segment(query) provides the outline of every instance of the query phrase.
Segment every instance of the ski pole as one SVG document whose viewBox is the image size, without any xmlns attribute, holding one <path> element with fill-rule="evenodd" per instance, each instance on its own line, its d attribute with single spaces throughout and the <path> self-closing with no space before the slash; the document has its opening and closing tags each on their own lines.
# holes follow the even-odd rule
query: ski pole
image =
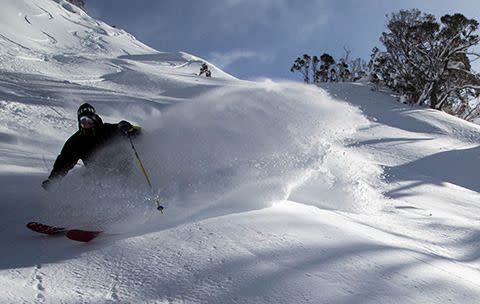
<svg viewBox="0 0 480 304">
<path fill-rule="evenodd" d="M 152 184 L 148 174 L 141 160 L 130 136 L 128 136 L 131 146 L 133 150 L 138 163 L 141 170 L 149 187 L 151 194 L 155 197 L 156 209 L 163 213 L 164 208 L 160 203 L 159 198 L 154 193 Z"/>
</svg>

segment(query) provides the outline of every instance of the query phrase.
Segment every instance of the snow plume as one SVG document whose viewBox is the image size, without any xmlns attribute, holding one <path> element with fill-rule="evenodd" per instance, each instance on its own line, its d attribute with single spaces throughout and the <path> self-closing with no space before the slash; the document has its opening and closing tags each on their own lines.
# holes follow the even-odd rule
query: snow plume
<svg viewBox="0 0 480 304">
<path fill-rule="evenodd" d="M 61 224 L 74 218 L 77 225 L 88 227 L 95 223 L 103 229 L 115 230 L 113 223 L 132 229 L 134 223 L 145 223 L 152 217 L 162 227 L 148 226 L 154 229 L 161 229 L 193 221 L 229 214 L 265 208 L 280 200 L 291 200 L 321 208 L 364 213 L 378 210 L 381 206 L 381 195 L 371 187 L 380 183 L 382 170 L 354 148 L 347 147 L 349 139 L 359 129 L 370 124 L 359 110 L 346 103 L 333 99 L 321 89 L 294 83 L 277 83 L 267 80 L 256 82 L 236 82 L 226 86 L 213 89 L 193 99 L 169 106 L 162 112 L 130 106 L 138 114 L 134 122 L 144 126 L 143 135 L 133 141 L 153 184 L 153 193 L 159 197 L 166 208 L 165 214 L 159 222 L 145 178 L 137 167 L 133 167 L 134 174 L 127 179 L 117 178 L 118 174 L 107 174 L 108 178 L 90 172 L 104 171 L 75 169 L 62 182 L 61 190 L 54 195 L 55 207 L 49 211 L 49 222 Z M 112 148 L 116 152 L 121 150 L 128 151 L 133 161 L 133 152 L 127 140 Z"/>
<path fill-rule="evenodd" d="M 160 121 L 161 127 L 144 136 L 138 147 L 145 158 L 145 162 L 159 195 L 166 203 L 168 218 L 163 223 L 174 224 L 183 222 L 187 219 L 197 219 L 268 207 L 275 201 L 296 198 L 303 202 L 324 208 L 336 208 L 347 211 L 372 210 L 368 207 L 379 195 L 367 185 L 378 182 L 381 171 L 378 167 L 366 164 L 356 150 L 344 148 L 345 140 L 359 128 L 369 123 L 356 108 L 334 100 L 319 89 L 292 83 L 278 84 L 268 80 L 255 84 L 235 85 L 214 90 L 189 102 L 174 105 L 164 112 Z"/>
<path fill-rule="evenodd" d="M 214 52 L 210 53 L 210 61 L 214 63 L 219 67 L 223 69 L 223 68 L 227 68 L 239 61 L 247 59 L 252 59 L 264 62 L 271 61 L 274 59 L 267 54 L 259 53 L 251 51 L 238 50 L 234 50 L 229 52 L 224 53 Z"/>
</svg>

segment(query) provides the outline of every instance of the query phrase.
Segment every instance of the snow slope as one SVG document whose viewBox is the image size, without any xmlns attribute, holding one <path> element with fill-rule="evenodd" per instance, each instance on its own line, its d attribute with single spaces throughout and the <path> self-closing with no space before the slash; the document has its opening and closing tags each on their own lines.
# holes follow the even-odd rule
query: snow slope
<svg viewBox="0 0 480 304">
<path fill-rule="evenodd" d="M 0 230 L 4 238 L 0 258 L 0 303 L 443 303 L 449 301 L 477 304 L 480 293 L 478 208 L 479 174 L 475 167 L 480 139 L 480 127 L 436 111 L 399 105 L 388 92 L 372 92 L 366 84 L 329 84 L 319 88 L 293 83 L 264 80 L 253 82 L 239 80 L 213 67 L 213 79 L 195 76 L 203 60 L 185 53 L 163 53 L 149 48 L 121 29 L 112 28 L 62 0 L 4 1 L 0 15 L 0 218 Z M 156 211 L 140 172 L 127 184 L 119 184 L 115 176 L 105 178 L 90 173 L 80 164 L 64 179 L 60 188 L 48 194 L 40 188 L 66 138 L 76 130 L 76 109 L 83 101 L 92 103 L 105 121 L 128 120 L 142 126 L 145 133 L 134 142 L 153 180 L 154 190 L 166 207 L 164 215 Z M 23 228 L 31 219 L 64 226 L 104 228 L 105 233 L 89 244 L 74 243 L 63 237 L 42 237 Z"/>
</svg>

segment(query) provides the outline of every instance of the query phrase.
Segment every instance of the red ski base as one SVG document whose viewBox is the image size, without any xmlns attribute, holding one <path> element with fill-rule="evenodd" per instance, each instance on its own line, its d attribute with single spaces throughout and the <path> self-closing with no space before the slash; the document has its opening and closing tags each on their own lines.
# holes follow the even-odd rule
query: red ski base
<svg viewBox="0 0 480 304">
<path fill-rule="evenodd" d="M 92 240 L 98 236 L 102 231 L 91 231 L 76 229 L 68 229 L 63 227 L 59 227 L 51 226 L 43 224 L 36 222 L 29 222 L 26 226 L 31 230 L 40 233 L 50 235 L 54 235 L 65 234 L 69 239 L 81 242 L 88 242 Z"/>
<path fill-rule="evenodd" d="M 98 236 L 101 232 L 102 231 L 88 231 L 84 230 L 72 229 L 67 232 L 66 235 L 69 239 L 82 242 L 88 242 L 92 240 Z"/>
</svg>

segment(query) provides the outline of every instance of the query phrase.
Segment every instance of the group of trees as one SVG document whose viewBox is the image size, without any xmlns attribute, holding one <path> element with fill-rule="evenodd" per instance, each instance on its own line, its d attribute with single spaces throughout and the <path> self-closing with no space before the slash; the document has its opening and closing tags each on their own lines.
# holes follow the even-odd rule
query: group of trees
<svg viewBox="0 0 480 304">
<path fill-rule="evenodd" d="M 294 62 L 291 68 L 291 72 L 300 72 L 302 75 L 305 83 L 312 83 L 344 81 L 350 81 L 358 79 L 365 75 L 365 66 L 366 66 L 362 60 L 358 58 L 350 62 L 348 59 L 350 51 L 345 48 L 346 56 L 341 58 L 337 64 L 335 60 L 330 54 L 325 53 L 319 57 L 305 54 L 301 57 L 298 57 Z"/>
<path fill-rule="evenodd" d="M 472 48 L 479 43 L 480 39 L 476 34 L 479 24 L 476 20 L 466 18 L 463 14 L 445 15 L 441 17 L 439 23 L 433 15 L 423 13 L 416 9 L 403 10 L 388 16 L 387 26 L 388 31 L 382 33 L 380 40 L 385 48 L 385 52 L 374 47 L 369 64 L 369 73 L 388 87 L 402 95 L 404 100 L 409 103 L 429 106 L 434 109 L 446 111 L 466 119 L 473 119 L 477 114 L 477 104 L 471 102 L 480 96 L 480 75 L 472 70 L 471 61 L 480 57 Z"/>
<path fill-rule="evenodd" d="M 348 53 L 336 65 L 333 57 L 325 53 L 320 57 L 305 55 L 296 59 L 291 69 L 292 72 L 301 72 L 306 83 L 316 83 L 324 81 L 350 81 L 367 74 L 373 83 L 383 85 L 398 93 L 406 103 L 426 105 L 434 109 L 442 110 L 469 120 L 480 116 L 479 96 L 480 92 L 480 75 L 472 70 L 472 61 L 480 57 L 472 48 L 479 43 L 480 39 L 476 33 L 480 24 L 476 20 L 467 18 L 461 14 L 445 15 L 438 20 L 431 14 L 423 13 L 417 9 L 410 9 L 387 15 L 387 30 L 381 34 L 380 40 L 384 47 L 383 52 L 375 46 L 367 66 L 358 59 L 355 67 L 353 61 L 348 61 Z"/>
</svg>

